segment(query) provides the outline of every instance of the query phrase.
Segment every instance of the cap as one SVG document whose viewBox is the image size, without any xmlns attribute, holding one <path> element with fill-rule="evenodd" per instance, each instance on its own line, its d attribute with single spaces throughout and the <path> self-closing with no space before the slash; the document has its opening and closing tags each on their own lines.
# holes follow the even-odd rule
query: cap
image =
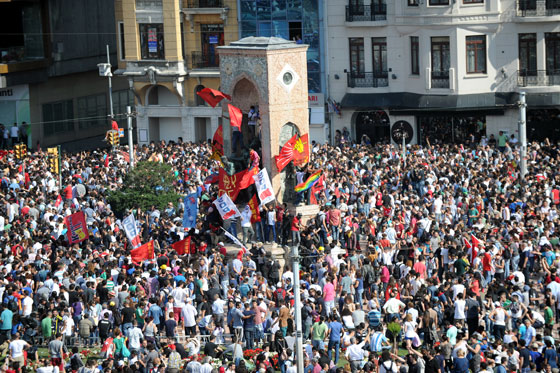
<svg viewBox="0 0 560 373">
<path fill-rule="evenodd" d="M 282 283 L 280 282 L 278 282 L 277 285 L 278 288 L 282 287 Z"/>
</svg>

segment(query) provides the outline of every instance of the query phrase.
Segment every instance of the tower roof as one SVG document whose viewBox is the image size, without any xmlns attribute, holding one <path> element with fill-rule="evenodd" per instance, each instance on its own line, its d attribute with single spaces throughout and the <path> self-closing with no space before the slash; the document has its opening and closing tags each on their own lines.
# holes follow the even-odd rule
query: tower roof
<svg viewBox="0 0 560 373">
<path fill-rule="evenodd" d="M 268 50 L 277 49 L 286 49 L 303 46 L 300 44 L 296 44 L 296 42 L 277 37 L 261 37 L 249 36 L 251 37 L 246 37 L 234 42 L 232 42 L 224 48 L 243 49 L 264 49 Z"/>
</svg>

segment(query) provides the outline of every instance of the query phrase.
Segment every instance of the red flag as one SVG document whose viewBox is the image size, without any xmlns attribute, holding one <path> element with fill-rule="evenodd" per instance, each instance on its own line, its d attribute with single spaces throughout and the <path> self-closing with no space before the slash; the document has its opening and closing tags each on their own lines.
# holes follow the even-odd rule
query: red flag
<svg viewBox="0 0 560 373">
<path fill-rule="evenodd" d="M 219 161 L 220 159 L 224 154 L 223 130 L 223 129 L 222 125 L 219 125 L 213 137 L 212 144 L 212 154 L 211 159 L 214 159 Z"/>
<path fill-rule="evenodd" d="M 233 175 L 228 175 L 223 168 L 220 168 L 219 173 L 219 195 L 226 194 L 233 200 L 236 199 L 240 191 L 247 188 L 254 183 L 253 175 L 257 174 L 259 170 L 255 167 L 250 170 L 244 170 Z"/>
<path fill-rule="evenodd" d="M 207 103 L 212 107 L 215 108 L 217 104 L 225 98 L 231 101 L 231 96 L 227 95 L 220 91 L 209 88 L 205 88 L 200 91 L 197 92 L 197 96 L 198 95 Z"/>
<path fill-rule="evenodd" d="M 251 210 L 252 215 L 251 218 L 251 223 L 253 223 L 261 221 L 261 217 L 259 211 L 259 205 L 258 200 L 256 195 L 253 195 L 248 204 Z"/>
<path fill-rule="evenodd" d="M 230 124 L 232 127 L 236 127 L 240 130 L 241 130 L 242 118 L 243 115 L 240 109 L 230 104 L 228 104 L 228 108 L 230 119 Z"/>
<path fill-rule="evenodd" d="M 190 253 L 190 250 L 191 238 L 189 235 L 188 237 L 171 245 L 173 249 L 177 252 L 178 255 L 183 255 L 186 253 Z"/>
<path fill-rule="evenodd" d="M 467 249 L 471 249 L 472 247 L 471 243 L 464 237 L 463 238 L 463 242 Z"/>
<path fill-rule="evenodd" d="M 154 259 L 154 242 L 153 240 L 135 249 L 131 250 L 131 257 L 133 262 L 136 263 L 140 263 L 146 260 Z"/>
<path fill-rule="evenodd" d="M 57 199 L 55 203 L 55 207 L 57 207 L 58 208 L 62 202 L 62 198 L 61 195 L 58 195 Z"/>
<path fill-rule="evenodd" d="M 275 158 L 276 163 L 279 173 L 294 159 L 294 147 L 297 140 L 298 135 L 296 133 L 292 138 L 285 143 L 280 152 Z"/>
<path fill-rule="evenodd" d="M 79 211 L 64 218 L 64 222 L 67 228 L 68 243 L 72 244 L 77 243 L 89 239 L 89 234 L 85 218 L 85 215 L 83 211 Z"/>
<path fill-rule="evenodd" d="M 478 238 L 473 235 L 475 234 L 471 234 L 471 238 L 472 246 L 476 248 L 481 244 L 481 242 Z"/>
<path fill-rule="evenodd" d="M 294 158 L 293 158 L 295 166 L 301 166 L 309 162 L 309 137 L 307 133 L 296 140 L 294 147 Z"/>
<path fill-rule="evenodd" d="M 313 204 L 317 204 L 317 196 L 324 188 L 324 175 L 321 175 L 317 182 L 311 187 L 310 199 L 310 203 Z"/>
</svg>

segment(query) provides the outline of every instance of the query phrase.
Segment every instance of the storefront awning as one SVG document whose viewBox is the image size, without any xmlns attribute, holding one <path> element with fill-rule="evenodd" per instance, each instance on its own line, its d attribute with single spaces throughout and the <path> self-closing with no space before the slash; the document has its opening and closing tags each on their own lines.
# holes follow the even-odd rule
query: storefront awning
<svg viewBox="0 0 560 373">
<path fill-rule="evenodd" d="M 400 93 L 349 93 L 344 96 L 341 102 L 342 108 L 370 109 L 382 109 L 396 111 L 463 111 L 471 110 L 501 111 L 510 106 L 515 105 L 518 100 L 519 96 L 517 92 L 505 92 L 459 95 L 426 95 L 404 92 Z M 527 102 L 530 107 L 547 107 L 560 105 L 560 93 L 551 93 L 527 94 Z"/>
</svg>

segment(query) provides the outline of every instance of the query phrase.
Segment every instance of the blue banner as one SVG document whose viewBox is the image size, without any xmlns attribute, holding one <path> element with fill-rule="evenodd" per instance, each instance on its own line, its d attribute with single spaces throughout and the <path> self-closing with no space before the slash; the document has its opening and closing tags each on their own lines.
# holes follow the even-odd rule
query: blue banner
<svg viewBox="0 0 560 373">
<path fill-rule="evenodd" d="M 188 229 L 195 228 L 196 224 L 196 220 L 198 212 L 198 197 L 197 193 L 193 193 L 188 195 L 184 198 L 184 210 L 183 225 L 184 229 Z"/>
</svg>

